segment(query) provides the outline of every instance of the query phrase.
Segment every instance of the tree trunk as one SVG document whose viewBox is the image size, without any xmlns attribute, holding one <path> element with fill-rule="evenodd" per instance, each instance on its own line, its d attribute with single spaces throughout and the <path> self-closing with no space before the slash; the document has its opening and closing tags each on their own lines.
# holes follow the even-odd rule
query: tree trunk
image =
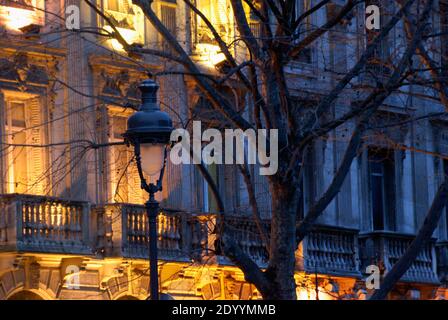
<svg viewBox="0 0 448 320">
<path fill-rule="evenodd" d="M 410 267 L 419 253 L 430 240 L 433 233 L 437 226 L 443 210 L 447 203 L 448 193 L 448 180 L 445 180 L 443 184 L 439 188 L 437 193 L 425 219 L 423 224 L 416 237 L 412 242 L 405 253 L 386 275 L 378 290 L 377 289 L 369 300 L 378 300 L 385 299 L 387 295 Z"/>
<path fill-rule="evenodd" d="M 296 300 L 296 288 L 294 276 L 295 264 L 295 244 L 297 197 L 296 187 L 288 186 L 276 184 L 271 186 L 272 202 L 272 214 L 271 235 L 270 250 L 271 254 L 269 264 L 265 274 L 270 283 L 268 290 L 261 291 L 263 298 L 269 300 Z"/>
</svg>

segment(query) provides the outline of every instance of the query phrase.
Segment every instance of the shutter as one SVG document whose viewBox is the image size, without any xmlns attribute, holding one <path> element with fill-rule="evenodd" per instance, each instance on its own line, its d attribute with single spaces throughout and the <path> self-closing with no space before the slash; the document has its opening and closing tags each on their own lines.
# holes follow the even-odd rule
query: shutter
<svg viewBox="0 0 448 320">
<path fill-rule="evenodd" d="M 113 202 L 124 203 L 129 202 L 129 191 L 133 186 L 129 186 L 128 175 L 130 164 L 128 167 L 129 152 L 127 146 L 113 146 L 110 151 L 110 173 L 111 184 L 110 197 Z M 109 135 L 112 142 L 116 142 L 121 140 L 121 135 L 126 129 L 126 118 L 119 116 L 115 116 L 111 115 L 111 121 L 109 124 Z"/>
<path fill-rule="evenodd" d="M 44 194 L 45 190 L 45 182 L 46 180 L 44 176 L 44 148 L 28 148 L 27 153 L 30 157 L 27 157 L 28 163 L 28 170 L 29 174 L 28 179 L 28 193 L 35 194 Z M 29 101 L 28 106 L 28 114 L 29 126 L 31 129 L 27 138 L 30 144 L 38 145 L 43 144 L 42 110 L 40 106 L 39 99 L 36 98 Z"/>
<path fill-rule="evenodd" d="M 161 4 L 161 20 L 164 25 L 170 32 L 175 38 L 176 34 L 176 7 Z"/>
<path fill-rule="evenodd" d="M 135 161 L 132 161 L 129 165 L 128 169 L 129 185 L 129 199 L 131 203 L 140 204 L 144 203 L 142 192 L 139 174 L 138 171 Z M 128 151 L 128 159 L 132 159 L 133 153 L 132 151 Z"/>
<path fill-rule="evenodd" d="M 161 21 L 163 24 L 170 32 L 175 38 L 176 36 L 176 8 L 168 5 L 164 5 L 162 4 L 160 8 L 160 11 Z M 171 50 L 171 46 L 167 43 L 164 37 L 162 37 L 162 47 L 165 51 L 169 51 Z"/>
<path fill-rule="evenodd" d="M 7 152 L 3 152 L 4 147 L 0 148 L 0 194 L 4 194 L 6 190 L 5 180 L 6 181 L 8 181 L 7 176 L 6 164 L 7 158 Z M 5 120 L 6 116 L 5 112 L 6 108 L 6 103 L 4 99 L 4 95 L 0 92 L 0 143 L 2 143 L 6 142 L 5 133 Z"/>
<path fill-rule="evenodd" d="M 127 153 L 126 146 L 114 146 L 111 151 L 112 156 L 110 169 L 112 173 L 112 178 L 113 180 L 111 194 L 113 202 L 117 202 L 124 203 L 128 202 L 128 179 L 127 175 L 125 171 L 128 163 L 127 158 Z"/>
</svg>

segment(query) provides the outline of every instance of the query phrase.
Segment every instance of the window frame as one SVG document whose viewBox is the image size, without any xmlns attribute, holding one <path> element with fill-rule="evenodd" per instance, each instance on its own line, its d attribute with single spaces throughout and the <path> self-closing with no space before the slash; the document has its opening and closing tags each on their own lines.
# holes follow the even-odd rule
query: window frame
<svg viewBox="0 0 448 320">
<path fill-rule="evenodd" d="M 397 182 L 396 169 L 397 163 L 395 154 L 395 150 L 373 146 L 369 146 L 367 150 L 367 182 L 368 198 L 370 205 L 370 209 L 371 229 L 374 231 L 390 231 L 395 232 L 397 228 Z M 372 177 L 381 177 L 380 185 L 381 191 L 381 200 L 380 213 L 381 217 L 374 217 L 378 214 L 375 208 L 377 204 L 374 199 L 379 197 L 375 197 L 373 187 L 373 182 Z M 372 163 L 380 163 L 381 167 L 380 166 L 381 173 L 372 173 Z M 372 152 L 376 152 L 375 157 L 377 162 L 372 161 Z M 376 218 L 380 219 L 381 223 L 375 222 Z M 390 199 L 390 193 L 392 193 L 392 199 Z"/>
</svg>

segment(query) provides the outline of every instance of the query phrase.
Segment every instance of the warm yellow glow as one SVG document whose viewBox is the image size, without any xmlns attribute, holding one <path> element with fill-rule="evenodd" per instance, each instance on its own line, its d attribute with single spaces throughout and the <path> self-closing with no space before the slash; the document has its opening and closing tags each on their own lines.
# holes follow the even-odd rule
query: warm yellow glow
<svg viewBox="0 0 448 320">
<path fill-rule="evenodd" d="M 117 30 L 119 31 L 121 35 L 128 44 L 137 43 L 139 42 L 139 36 L 138 32 L 133 30 L 121 28 L 118 27 Z M 115 39 L 110 39 L 112 40 L 108 40 L 109 43 L 113 49 L 119 51 L 123 51 L 123 47 L 119 42 L 119 41 Z M 112 28 L 109 26 L 105 26 L 104 29 L 109 32 L 112 32 Z"/>
<path fill-rule="evenodd" d="M 224 60 L 225 60 L 225 55 L 221 52 L 220 48 L 216 45 L 209 44 L 205 43 L 198 43 L 196 46 L 197 53 L 203 58 L 205 63 L 211 67 L 215 66 L 215 65 Z"/>
<path fill-rule="evenodd" d="M 316 293 L 315 288 L 297 288 L 296 292 L 298 301 L 299 300 L 316 300 Z M 327 293 L 326 293 L 324 288 L 319 287 L 318 289 L 319 293 L 319 300 L 335 300 L 332 296 Z"/>
<path fill-rule="evenodd" d="M 233 15 L 230 2 L 227 0 L 216 0 L 212 1 L 208 0 L 198 0 L 197 5 L 198 7 L 210 21 L 213 25 L 221 38 L 226 43 L 231 43 L 234 39 Z M 197 26 L 197 36 L 196 49 L 195 53 L 199 55 L 201 62 L 210 67 L 212 67 L 226 59 L 224 55 L 216 44 L 214 36 L 202 20 L 198 17 Z"/>
<path fill-rule="evenodd" d="M 1 7 L 0 14 L 4 20 L 6 24 L 7 28 L 16 31 L 20 31 L 19 29 L 23 27 L 31 24 L 36 22 L 36 15 L 34 11 L 19 8 L 9 7 Z"/>
</svg>

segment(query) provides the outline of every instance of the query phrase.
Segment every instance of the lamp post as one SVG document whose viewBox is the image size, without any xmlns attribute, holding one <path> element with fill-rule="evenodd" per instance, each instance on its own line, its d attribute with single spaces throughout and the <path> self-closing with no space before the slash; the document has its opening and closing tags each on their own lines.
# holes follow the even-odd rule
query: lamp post
<svg viewBox="0 0 448 320">
<path fill-rule="evenodd" d="M 142 102 L 139 111 L 130 116 L 127 122 L 127 130 L 124 136 L 126 143 L 134 147 L 135 158 L 141 183 L 141 188 L 148 192 L 149 198 L 145 205 L 149 226 L 150 292 L 151 300 L 159 300 L 158 283 L 157 244 L 157 216 L 159 212 L 159 204 L 155 199 L 155 193 L 162 190 L 162 181 L 165 167 L 167 152 L 167 147 L 170 141 L 170 136 L 173 129 L 172 121 L 169 115 L 161 110 L 157 102 L 157 91 L 159 87 L 155 81 L 148 79 L 142 82 L 139 86 L 142 96 Z M 152 177 L 157 177 L 156 183 L 146 181 L 145 174 Z"/>
</svg>

